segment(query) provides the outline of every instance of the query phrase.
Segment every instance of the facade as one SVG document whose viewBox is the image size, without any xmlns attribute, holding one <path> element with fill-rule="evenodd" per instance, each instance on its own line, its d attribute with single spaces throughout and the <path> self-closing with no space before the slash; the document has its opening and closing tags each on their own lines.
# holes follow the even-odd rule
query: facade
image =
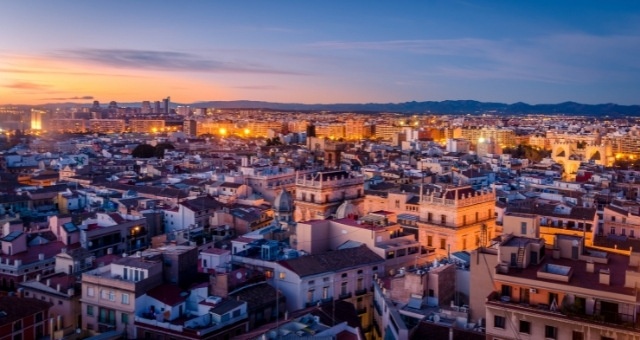
<svg viewBox="0 0 640 340">
<path fill-rule="evenodd" d="M 126 128 L 124 119 L 90 119 L 89 122 L 89 130 L 93 132 L 100 133 L 124 133 Z"/>
<path fill-rule="evenodd" d="M 109 331 L 115 331 L 136 339 L 135 327 L 132 326 L 136 310 L 136 299 L 141 296 L 150 289 L 159 285 L 163 282 L 163 262 L 161 256 L 148 256 L 146 257 L 124 257 L 108 265 L 86 272 L 82 274 L 82 290 L 81 305 L 83 329 L 93 333 L 103 333 Z"/>
<path fill-rule="evenodd" d="M 48 122 L 47 128 L 49 131 L 61 133 L 69 132 L 76 133 L 82 133 L 86 132 L 87 128 L 87 120 L 83 119 L 53 119 Z"/>
<path fill-rule="evenodd" d="M 0 297 L 0 340 L 14 340 L 18 339 L 31 340 L 42 339 L 44 336 L 48 338 L 51 334 L 50 328 L 53 326 L 53 320 L 48 319 L 49 308 L 51 307 L 51 303 L 33 298 L 10 296 Z"/>
<path fill-rule="evenodd" d="M 151 120 L 153 119 L 143 120 L 144 119 L 136 120 L 133 119 L 129 121 L 129 128 L 130 132 L 137 133 L 149 133 L 162 132 L 165 128 L 165 120 Z"/>
<path fill-rule="evenodd" d="M 371 288 L 373 284 L 374 275 L 384 271 L 384 259 L 368 249 L 365 245 L 352 248 L 347 248 L 315 255 L 310 255 L 288 260 L 276 261 L 273 273 L 268 274 L 273 277 L 271 284 L 287 298 L 287 311 L 293 311 L 313 306 L 338 299 L 350 302 L 355 306 L 361 321 L 361 325 L 364 330 L 368 330 L 366 337 L 372 330 L 372 315 L 371 311 L 372 299 Z"/>
<path fill-rule="evenodd" d="M 295 208 L 294 217 L 295 221 L 305 221 L 317 219 L 325 219 L 332 215 L 343 201 L 349 200 L 360 209 L 361 204 L 364 198 L 364 189 L 363 187 L 364 179 L 361 175 L 357 175 L 343 171 L 325 171 L 314 174 L 296 175 L 295 197 L 294 202 Z"/>
<path fill-rule="evenodd" d="M 418 239 L 422 245 L 429 250 L 434 250 L 438 256 L 448 256 L 451 252 L 468 251 L 487 244 L 490 239 L 496 236 L 495 215 L 495 192 L 485 189 L 475 190 L 468 186 L 462 186 L 430 185 L 423 191 L 420 203 L 419 220 L 416 224 L 418 228 Z"/>
</svg>

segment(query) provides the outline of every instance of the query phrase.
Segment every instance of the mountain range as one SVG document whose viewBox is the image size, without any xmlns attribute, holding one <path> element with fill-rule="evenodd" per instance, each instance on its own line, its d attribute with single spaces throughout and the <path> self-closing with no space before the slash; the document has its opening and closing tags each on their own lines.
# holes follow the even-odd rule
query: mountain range
<svg viewBox="0 0 640 340">
<path fill-rule="evenodd" d="M 225 109 L 259 109 L 293 111 L 321 111 L 344 112 L 391 112 L 412 114 L 417 113 L 446 114 L 478 114 L 489 113 L 509 115 L 526 114 L 556 114 L 617 117 L 626 116 L 640 116 L 640 105 L 620 105 L 611 103 L 603 104 L 584 104 L 573 102 L 566 102 L 555 104 L 529 104 L 520 102 L 512 104 L 466 100 L 425 101 L 419 102 L 415 101 L 399 103 L 359 103 L 325 104 L 280 103 L 260 101 L 240 100 L 236 101 L 207 101 L 191 103 L 171 103 L 172 108 L 179 105 L 188 105 L 192 107 L 209 107 Z M 48 107 L 58 107 L 66 105 L 77 105 L 88 106 L 88 104 L 59 103 L 44 105 Z M 140 102 L 135 103 L 120 103 L 119 106 L 130 106 L 135 107 L 140 106 Z"/>
</svg>

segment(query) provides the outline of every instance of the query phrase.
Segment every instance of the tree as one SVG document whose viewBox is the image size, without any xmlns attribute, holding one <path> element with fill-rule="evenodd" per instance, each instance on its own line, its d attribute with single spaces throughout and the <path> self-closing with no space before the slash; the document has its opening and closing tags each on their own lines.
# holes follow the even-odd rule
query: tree
<svg viewBox="0 0 640 340">
<path fill-rule="evenodd" d="M 158 158 L 163 158 L 166 150 L 172 150 L 176 148 L 170 143 L 160 143 L 156 145 L 154 155 Z"/>
<path fill-rule="evenodd" d="M 139 144 L 132 152 L 132 156 L 136 158 L 149 158 L 154 157 L 155 153 L 155 149 L 152 145 L 146 144 Z"/>
</svg>

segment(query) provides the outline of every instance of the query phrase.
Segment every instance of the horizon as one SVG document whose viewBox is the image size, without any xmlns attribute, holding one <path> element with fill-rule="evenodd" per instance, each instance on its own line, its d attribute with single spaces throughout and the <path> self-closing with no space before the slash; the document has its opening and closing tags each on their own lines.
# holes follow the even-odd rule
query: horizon
<svg viewBox="0 0 640 340">
<path fill-rule="evenodd" d="M 419 3 L 381 4 L 358 1 L 346 3 L 336 1 L 319 4 L 284 1 L 273 4 L 254 1 L 242 3 L 178 3 L 159 1 L 152 4 L 123 1 L 90 3 L 74 0 L 56 2 L 32 1 L 11 2 L 4 5 L 5 23 L 0 30 L 3 45 L 0 50 L 0 105 L 39 105 L 93 100 L 127 102 L 155 101 L 170 95 L 174 102 L 189 103 L 212 101 L 254 101 L 311 105 L 385 103 L 468 100 L 512 104 L 522 102 L 532 105 L 571 102 L 593 105 L 601 104 L 638 105 L 637 93 L 640 88 L 640 3 L 584 1 L 575 6 L 569 3 L 514 3 L 434 0 Z"/>
</svg>

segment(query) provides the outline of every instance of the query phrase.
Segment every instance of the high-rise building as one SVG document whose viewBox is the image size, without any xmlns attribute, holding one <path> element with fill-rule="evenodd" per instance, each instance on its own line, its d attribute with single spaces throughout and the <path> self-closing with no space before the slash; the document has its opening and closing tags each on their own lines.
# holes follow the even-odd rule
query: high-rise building
<svg viewBox="0 0 640 340">
<path fill-rule="evenodd" d="M 30 126 L 32 130 L 41 130 L 43 126 L 42 122 L 43 118 L 43 117 L 46 113 L 46 111 L 37 109 L 31 109 L 31 117 L 30 122 L 31 122 Z"/>
<path fill-rule="evenodd" d="M 163 99 L 164 109 L 164 114 L 169 114 L 170 112 L 170 97 L 166 97 L 168 98 Z"/>
<path fill-rule="evenodd" d="M 143 114 L 147 114 L 151 113 L 151 105 L 149 101 L 144 101 L 142 102 L 141 113 Z"/>
</svg>

